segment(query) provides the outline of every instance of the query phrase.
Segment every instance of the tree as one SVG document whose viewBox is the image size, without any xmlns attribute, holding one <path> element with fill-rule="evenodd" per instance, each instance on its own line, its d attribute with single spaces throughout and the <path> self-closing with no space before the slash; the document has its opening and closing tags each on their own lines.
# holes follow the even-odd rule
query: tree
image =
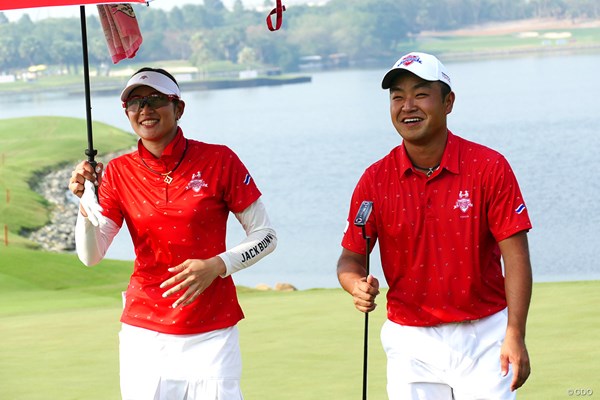
<svg viewBox="0 0 600 400">
<path fill-rule="evenodd" d="M 259 64 L 257 55 L 256 51 L 252 48 L 248 47 L 244 47 L 239 51 L 237 58 L 237 64 L 242 65 L 248 67 L 253 67 L 258 64 Z"/>
<path fill-rule="evenodd" d="M 197 67 L 216 60 L 231 63 L 248 63 L 252 60 L 290 70 L 297 68 L 299 59 L 304 56 L 319 55 L 326 57 L 335 53 L 344 53 L 351 61 L 395 56 L 408 38 L 423 30 L 441 30 L 454 29 L 474 24 L 528 17 L 600 18 L 600 0 L 330 0 L 322 6 L 295 5 L 286 12 L 283 29 L 273 33 L 265 29 L 264 12 L 244 8 L 242 0 L 233 0 L 231 10 L 226 9 L 222 0 L 205 0 L 201 5 L 188 4 L 166 11 L 150 7 L 135 6 L 144 42 L 134 61 L 140 63 L 169 59 L 191 60 Z M 81 63 L 81 39 L 78 19 L 51 19 L 33 22 L 26 13 L 18 22 L 11 22 L 0 12 L 0 66 L 3 70 L 26 67 L 33 63 L 63 64 L 73 68 Z M 88 16 L 88 48 L 91 61 L 100 64 L 109 61 L 104 38 L 97 16 Z M 265 8 L 270 9 L 273 5 L 273 0 L 265 0 Z"/>
<path fill-rule="evenodd" d="M 287 32 L 283 31 L 277 35 L 273 35 L 272 33 L 265 30 L 263 25 L 256 25 L 246 27 L 246 36 L 247 44 L 255 53 L 258 61 L 265 65 L 278 66 L 285 70 L 297 70 L 298 62 L 300 52 L 298 48 L 292 44 L 287 38 Z"/>
<path fill-rule="evenodd" d="M 10 31 L 10 26 L 4 25 L 0 25 L 0 71 L 3 71 L 15 68 L 19 66 L 18 49 L 18 42 L 14 34 Z"/>
<path fill-rule="evenodd" d="M 288 42 L 297 47 L 301 56 L 320 55 L 327 55 L 337 52 L 333 39 L 333 34 L 330 23 L 333 19 L 332 17 L 322 13 L 313 12 L 289 19 L 289 29 Z"/>
<path fill-rule="evenodd" d="M 45 53 L 44 48 L 40 40 L 38 40 L 35 36 L 29 36 L 23 37 L 20 43 L 18 51 L 20 58 L 26 61 L 29 66 L 40 64 L 46 62 L 45 57 Z"/>
<path fill-rule="evenodd" d="M 228 12 L 221 0 L 204 0 L 204 7 L 209 18 L 210 23 L 207 27 L 218 27 L 222 26 L 225 20 L 225 14 Z"/>
<path fill-rule="evenodd" d="M 169 52 L 167 54 L 163 54 L 164 57 L 171 59 L 187 60 L 190 59 L 192 51 L 191 49 L 190 42 L 191 33 L 187 31 L 178 31 L 172 30 L 164 33 L 164 39 L 162 44 L 163 48 L 168 49 Z"/>
</svg>

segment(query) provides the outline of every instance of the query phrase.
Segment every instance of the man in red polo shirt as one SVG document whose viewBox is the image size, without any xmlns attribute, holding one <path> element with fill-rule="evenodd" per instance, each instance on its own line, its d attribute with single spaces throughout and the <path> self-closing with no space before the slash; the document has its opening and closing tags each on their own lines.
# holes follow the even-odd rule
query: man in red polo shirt
<svg viewBox="0 0 600 400">
<path fill-rule="evenodd" d="M 391 120 L 404 141 L 386 156 L 369 167 L 360 178 L 352 197 L 348 220 L 352 221 L 363 201 L 373 201 L 373 211 L 366 225 L 366 233 L 379 242 L 382 266 L 389 289 L 387 296 L 387 320 L 382 329 L 381 337 L 388 361 L 388 395 L 390 399 L 513 399 L 517 388 L 523 385 L 531 371 L 525 340 L 525 327 L 531 295 L 532 277 L 527 238 L 531 224 L 517 181 L 506 159 L 496 151 L 456 136 L 447 129 L 447 116 L 452 110 L 455 97 L 447 70 L 435 56 L 422 53 L 409 53 L 398 60 L 383 78 L 382 87 L 389 90 Z M 349 223 L 344 234 L 337 270 L 341 286 L 353 296 L 355 307 L 362 312 L 370 312 L 376 307 L 375 299 L 379 292 L 379 282 L 374 276 L 366 276 L 365 260 L 366 244 L 360 229 Z"/>
</svg>

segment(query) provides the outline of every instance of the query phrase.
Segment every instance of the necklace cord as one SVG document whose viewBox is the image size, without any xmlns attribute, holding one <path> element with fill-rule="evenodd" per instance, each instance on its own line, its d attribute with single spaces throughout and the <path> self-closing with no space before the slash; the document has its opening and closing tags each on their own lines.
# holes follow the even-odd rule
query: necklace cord
<svg viewBox="0 0 600 400">
<path fill-rule="evenodd" d="M 179 167 L 185 156 L 188 148 L 188 139 L 185 139 L 185 147 L 180 159 L 179 160 L 173 168 L 169 172 L 163 173 L 158 172 L 149 167 L 147 163 L 144 161 L 143 157 L 140 156 L 140 161 L 141 159 L 143 165 L 151 172 L 157 175 L 165 177 L 164 178 L 164 182 L 168 184 L 172 183 L 173 178 L 169 175 L 172 173 Z"/>
<path fill-rule="evenodd" d="M 439 169 L 440 165 L 441 164 L 437 164 L 436 166 L 426 168 L 417 166 L 418 165 L 413 164 L 413 167 L 419 170 L 424 171 L 426 172 L 426 176 L 429 177 L 436 171 Z"/>
</svg>

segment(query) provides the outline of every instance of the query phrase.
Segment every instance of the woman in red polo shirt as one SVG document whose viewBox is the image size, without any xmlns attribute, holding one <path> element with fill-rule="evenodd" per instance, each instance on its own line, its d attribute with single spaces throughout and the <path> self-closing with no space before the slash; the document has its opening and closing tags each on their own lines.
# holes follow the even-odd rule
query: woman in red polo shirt
<svg viewBox="0 0 600 400">
<path fill-rule="evenodd" d="M 143 68 L 134 74 L 121 94 L 125 113 L 139 138 L 137 150 L 109 161 L 105 171 L 100 162 L 94 170 L 86 160 L 76 167 L 69 184 L 70 190 L 81 199 L 76 231 L 77 255 L 86 266 L 95 265 L 103 256 L 125 220 L 133 241 L 136 255 L 133 273 L 124 297 L 120 343 L 121 390 L 123 399 L 242 399 L 240 388 L 241 362 L 236 323 L 243 318 L 231 274 L 253 264 L 274 250 L 277 240 L 254 181 L 235 153 L 225 146 L 205 143 L 185 138 L 177 123 L 186 108 L 174 76 L 161 69 Z M 248 235 L 238 246 L 226 250 L 226 226 L 229 212 L 234 213 Z M 94 185 L 98 186 L 98 201 L 94 193 Z"/>
</svg>

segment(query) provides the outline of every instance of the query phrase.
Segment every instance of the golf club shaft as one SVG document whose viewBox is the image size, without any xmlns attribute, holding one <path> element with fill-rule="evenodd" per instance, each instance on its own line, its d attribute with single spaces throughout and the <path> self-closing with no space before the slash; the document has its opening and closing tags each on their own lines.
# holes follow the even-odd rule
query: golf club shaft
<svg viewBox="0 0 600 400">
<path fill-rule="evenodd" d="M 369 320 L 369 316 L 368 312 L 365 312 L 364 329 L 364 343 L 363 347 L 364 351 L 363 358 L 363 378 L 362 399 L 367 400 L 367 383 L 368 349 L 368 336 Z M 370 271 L 370 237 L 366 235 L 365 230 L 363 226 L 363 236 L 365 237 L 366 245 L 366 252 L 365 261 L 366 275 L 368 278 Z"/>
<path fill-rule="evenodd" d="M 366 242 L 365 263 L 366 274 L 367 280 L 370 273 L 370 238 L 367 234 L 366 227 L 367 222 L 371 214 L 373 207 L 373 201 L 364 200 L 361 204 L 354 220 L 354 225 L 361 228 L 362 232 L 362 235 Z M 363 361 L 363 378 L 362 399 L 367 400 L 367 376 L 368 354 L 368 312 L 365 312 L 364 337 L 364 343 L 363 350 L 364 348 Z"/>
</svg>

